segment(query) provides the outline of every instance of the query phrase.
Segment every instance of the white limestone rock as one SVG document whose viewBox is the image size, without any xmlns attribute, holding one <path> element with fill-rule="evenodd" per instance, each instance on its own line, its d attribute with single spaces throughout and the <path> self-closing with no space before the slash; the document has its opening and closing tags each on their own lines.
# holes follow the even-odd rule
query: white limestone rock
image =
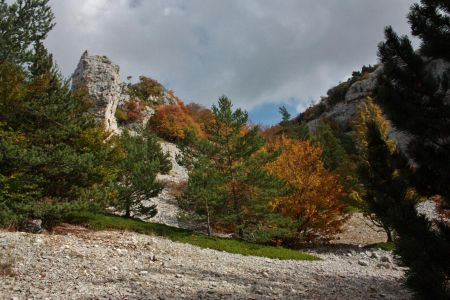
<svg viewBox="0 0 450 300">
<path fill-rule="evenodd" d="M 91 112 L 95 114 L 97 120 L 104 123 L 106 129 L 115 133 L 120 133 L 115 115 L 116 109 L 119 103 L 125 101 L 129 98 L 124 91 L 125 86 L 120 77 L 119 70 L 119 66 L 112 63 L 110 59 L 105 56 L 91 55 L 86 50 L 81 57 L 77 67 L 72 76 L 72 89 L 75 90 L 81 88 L 85 88 L 92 102 Z"/>
<path fill-rule="evenodd" d="M 349 89 L 345 97 L 345 102 L 349 102 L 351 101 L 364 99 L 368 96 L 372 96 L 372 94 L 376 86 L 379 77 L 383 71 L 383 67 L 381 64 L 375 71 L 370 74 L 368 79 L 363 80 L 355 82 Z"/>
</svg>

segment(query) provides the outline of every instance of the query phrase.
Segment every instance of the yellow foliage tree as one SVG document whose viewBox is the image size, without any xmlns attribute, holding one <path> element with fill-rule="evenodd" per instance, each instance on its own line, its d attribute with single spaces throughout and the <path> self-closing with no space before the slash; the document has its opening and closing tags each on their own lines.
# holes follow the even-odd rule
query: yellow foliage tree
<svg viewBox="0 0 450 300">
<path fill-rule="evenodd" d="M 376 123 L 379 127 L 383 140 L 386 141 L 391 153 L 395 150 L 396 144 L 394 140 L 388 138 L 390 128 L 390 124 L 383 116 L 381 108 L 375 103 L 371 97 L 367 97 L 366 102 L 361 104 L 355 117 L 352 122 L 352 127 L 355 133 L 356 140 L 360 151 L 364 156 L 367 151 L 368 142 L 367 139 L 368 134 L 367 133 L 368 130 L 367 125 L 368 122 L 372 122 Z"/>
<path fill-rule="evenodd" d="M 342 188 L 335 176 L 325 168 L 321 159 L 322 152 L 320 148 L 313 145 L 308 141 L 288 139 L 285 135 L 271 142 L 271 148 L 284 150 L 275 162 L 268 163 L 267 170 L 285 181 L 290 192 L 288 195 L 275 198 L 269 204 L 272 210 L 278 212 L 282 215 L 291 218 L 296 227 L 295 237 L 303 241 L 326 240 L 339 231 L 346 218 L 342 213 L 343 205 L 339 200 L 342 194 Z"/>
<path fill-rule="evenodd" d="M 381 108 L 375 103 L 371 97 L 367 97 L 367 100 L 358 107 L 357 113 L 352 122 L 352 127 L 355 134 L 356 141 L 362 162 L 360 165 L 367 169 L 370 166 L 369 151 L 368 145 L 369 141 L 369 123 L 377 124 L 376 125 L 381 135 L 381 140 L 383 140 L 392 156 L 396 150 L 396 144 L 395 140 L 389 138 L 390 125 L 389 121 L 384 118 Z M 369 218 L 375 226 L 383 228 L 387 235 L 387 241 L 390 242 L 393 240 L 393 228 L 382 222 L 382 221 L 374 211 L 375 202 L 371 203 L 371 199 L 366 196 L 372 192 L 367 189 L 362 197 L 365 201 L 362 206 L 365 216 Z"/>
</svg>

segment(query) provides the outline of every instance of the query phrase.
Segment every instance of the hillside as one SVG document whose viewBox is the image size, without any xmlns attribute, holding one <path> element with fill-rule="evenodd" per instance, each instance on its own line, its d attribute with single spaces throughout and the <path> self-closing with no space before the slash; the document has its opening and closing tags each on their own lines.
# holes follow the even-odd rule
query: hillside
<svg viewBox="0 0 450 300">
<path fill-rule="evenodd" d="M 331 119 L 337 124 L 345 134 L 352 135 L 351 123 L 355 118 L 358 108 L 361 104 L 365 103 L 368 97 L 377 99 L 374 94 L 379 78 L 384 73 L 384 68 L 382 64 L 372 67 L 363 67 L 361 71 L 354 72 L 353 76 L 347 80 L 330 89 L 327 96 L 323 97 L 320 102 L 308 108 L 294 119 L 297 121 L 302 121 L 306 122 L 310 130 L 314 132 L 322 118 Z M 450 63 L 442 59 L 433 59 L 422 57 L 425 64 L 426 71 L 432 78 L 437 79 L 444 77 L 450 65 Z M 395 125 L 390 122 L 390 128 L 389 137 L 397 142 L 398 146 L 406 155 L 408 146 L 412 139 L 411 134 L 404 130 L 397 129 Z M 447 86 L 441 93 L 447 94 L 450 103 L 450 90 Z M 389 119 L 386 113 L 384 116 Z"/>
</svg>

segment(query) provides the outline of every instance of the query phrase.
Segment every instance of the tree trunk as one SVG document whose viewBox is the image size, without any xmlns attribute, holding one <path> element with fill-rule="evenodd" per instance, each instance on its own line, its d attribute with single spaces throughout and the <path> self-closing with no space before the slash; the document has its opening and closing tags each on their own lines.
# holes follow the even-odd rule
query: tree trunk
<svg viewBox="0 0 450 300">
<path fill-rule="evenodd" d="M 131 216 L 131 210 L 130 206 L 126 206 L 125 211 L 125 216 L 126 218 L 130 218 Z"/>
<path fill-rule="evenodd" d="M 391 229 L 387 227 L 383 227 L 383 228 L 385 231 L 387 235 L 387 241 L 388 243 L 393 242 L 392 230 Z"/>
<path fill-rule="evenodd" d="M 211 232 L 210 219 L 210 214 L 209 209 L 208 202 L 206 199 L 205 203 L 207 215 L 207 232 L 208 236 L 211 236 Z"/>
<path fill-rule="evenodd" d="M 238 232 L 239 238 L 243 239 L 244 238 L 243 223 L 243 219 L 240 210 L 237 193 L 235 187 L 235 183 L 233 178 L 232 189 L 233 205 L 235 213 L 237 216 L 237 220 Z"/>
</svg>

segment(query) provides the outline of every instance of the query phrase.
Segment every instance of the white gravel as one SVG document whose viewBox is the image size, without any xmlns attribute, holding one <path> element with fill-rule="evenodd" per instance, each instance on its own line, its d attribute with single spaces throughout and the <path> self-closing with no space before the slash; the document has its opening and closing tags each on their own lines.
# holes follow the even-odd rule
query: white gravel
<svg viewBox="0 0 450 300">
<path fill-rule="evenodd" d="M 186 169 L 178 164 L 177 157 L 180 153 L 180 151 L 176 145 L 168 142 L 160 142 L 161 147 L 163 152 L 169 154 L 172 167 L 171 171 L 167 175 L 158 174 L 158 180 L 166 184 L 166 186 L 158 196 L 144 201 L 144 205 L 149 205 L 156 204 L 158 212 L 154 217 L 149 220 L 144 216 L 135 215 L 144 220 L 180 228 L 188 228 L 192 227 L 191 224 L 179 220 L 178 216 L 180 211 L 175 194 L 177 192 L 172 190 L 184 182 L 187 182 L 188 178 L 188 174 Z"/>
<path fill-rule="evenodd" d="M 410 299 L 411 295 L 403 286 L 404 269 L 399 267 L 390 253 L 382 251 L 366 251 L 357 247 L 343 249 L 339 248 L 330 253 L 329 249 L 314 250 L 323 259 L 319 261 L 283 261 L 265 258 L 249 257 L 200 248 L 186 244 L 176 243 L 163 238 L 130 233 L 106 231 L 102 232 L 86 232 L 75 235 L 35 235 L 17 232 L 0 232 L 0 259 L 9 261 L 13 266 L 14 276 L 0 276 L 0 299 Z"/>
<path fill-rule="evenodd" d="M 437 211 L 436 203 L 433 201 L 430 200 L 419 203 L 416 207 L 416 211 L 417 209 L 418 214 L 424 215 L 430 221 L 439 219 L 440 217 Z"/>
</svg>

